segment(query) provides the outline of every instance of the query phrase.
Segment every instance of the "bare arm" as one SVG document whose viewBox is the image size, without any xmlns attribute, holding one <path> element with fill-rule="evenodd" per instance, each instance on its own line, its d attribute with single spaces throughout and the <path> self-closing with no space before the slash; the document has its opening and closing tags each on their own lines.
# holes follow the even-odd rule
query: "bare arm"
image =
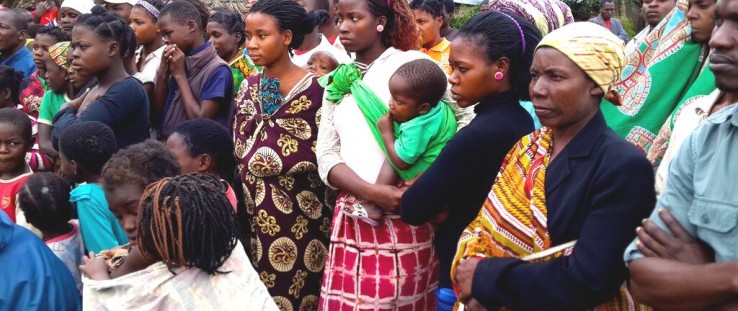
<svg viewBox="0 0 738 311">
<path fill-rule="evenodd" d="M 155 85 L 153 95 L 153 100 L 150 104 L 151 110 L 151 120 L 159 120 L 163 114 L 167 98 L 169 85 L 169 75 L 170 73 L 168 64 L 166 58 L 162 58 L 160 66 L 155 78 Z"/>
<path fill-rule="evenodd" d="M 383 185 L 396 185 L 399 177 L 395 170 L 386 158 L 377 178 L 376 184 Z"/>
<path fill-rule="evenodd" d="M 219 104 L 216 100 L 208 99 L 200 101 L 194 96 L 186 76 L 184 75 L 175 75 L 174 78 L 178 86 L 183 106 L 184 106 L 188 119 L 211 118 L 215 116 L 218 110 Z"/>
<path fill-rule="evenodd" d="M 50 125 L 42 123 L 38 123 L 39 147 L 42 152 L 47 155 L 53 158 L 57 157 L 58 153 L 53 147 L 51 140 L 51 131 L 52 129 Z"/>
<path fill-rule="evenodd" d="M 390 114 L 386 114 L 379 120 L 377 124 L 379 129 L 382 134 L 382 138 L 386 149 L 389 160 L 391 161 L 393 165 L 402 170 L 406 170 L 410 168 L 411 164 L 405 162 L 399 157 L 395 148 L 395 139 L 393 127 L 393 120 Z"/>
</svg>

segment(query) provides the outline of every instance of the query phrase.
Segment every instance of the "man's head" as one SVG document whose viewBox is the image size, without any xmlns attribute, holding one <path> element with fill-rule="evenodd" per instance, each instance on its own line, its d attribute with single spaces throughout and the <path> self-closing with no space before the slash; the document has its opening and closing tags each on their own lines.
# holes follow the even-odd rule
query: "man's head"
<svg viewBox="0 0 738 311">
<path fill-rule="evenodd" d="M 654 27 L 660 23 L 666 16 L 676 5 L 676 0 L 643 0 L 642 9 L 643 16 L 645 20 L 650 27 Z"/>
<path fill-rule="evenodd" d="M 600 15 L 604 20 L 608 20 L 612 17 L 614 13 L 615 5 L 613 0 L 602 0 L 601 5 Z"/>
<path fill-rule="evenodd" d="M 199 38 L 203 38 L 203 26 L 201 15 L 196 7 L 187 1 L 177 0 L 165 5 L 161 10 L 157 24 L 165 44 L 175 44 L 187 54 L 198 47 L 194 44 Z"/>
<path fill-rule="evenodd" d="M 734 93 L 738 92 L 738 0 L 721 0 L 715 6 L 715 27 L 708 45 L 713 51 L 710 56 L 710 68 L 714 74 L 717 87 L 722 91 Z"/>
<path fill-rule="evenodd" d="M 8 56 L 18 50 L 19 48 L 24 46 L 28 28 L 28 24 L 24 16 L 16 10 L 10 9 L 2 9 L 0 12 L 0 52 L 6 54 Z"/>
</svg>

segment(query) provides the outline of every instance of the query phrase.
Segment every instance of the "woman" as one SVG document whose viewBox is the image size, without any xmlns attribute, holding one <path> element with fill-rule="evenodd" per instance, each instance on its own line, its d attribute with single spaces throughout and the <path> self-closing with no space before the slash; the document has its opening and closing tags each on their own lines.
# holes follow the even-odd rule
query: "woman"
<svg viewBox="0 0 738 311">
<path fill-rule="evenodd" d="M 544 37 L 536 50 L 531 70 L 530 94 L 543 128 L 524 137 L 510 150 L 479 214 L 463 232 L 451 272 L 462 303 L 494 310 L 504 307 L 513 310 L 584 310 L 596 307 L 603 310 L 640 310 L 623 285 L 628 273 L 621 260 L 624 249 L 635 236 L 635 229 L 654 207 L 653 172 L 645 155 L 608 128 L 599 107 L 603 97 L 617 104 L 618 98 L 612 87 L 625 61 L 622 41 L 606 29 L 589 23 L 576 23 L 561 28 Z"/>
<path fill-rule="evenodd" d="M 483 10 L 495 11 L 512 13 L 518 15 L 531 22 L 538 28 L 543 36 L 563 26 L 574 22 L 574 18 L 571 10 L 567 4 L 560 0 L 492 0 Z"/>
<path fill-rule="evenodd" d="M 425 310 L 435 308 L 434 290 L 437 286 L 437 274 L 438 264 L 432 244 L 434 230 L 431 224 L 412 226 L 400 220 L 399 215 L 387 215 L 380 226 L 373 226 L 363 221 L 352 218 L 342 211 L 345 207 L 362 202 L 372 203 L 390 213 L 395 212 L 401 198 L 401 190 L 393 186 L 375 184 L 385 158 L 371 129 L 375 124 L 368 124 L 361 110 L 378 101 L 367 100 L 365 93 L 371 92 L 386 109 L 391 97 L 388 86 L 389 79 L 399 66 L 414 60 L 428 57 L 417 51 L 406 51 L 417 47 L 418 38 L 412 12 L 405 0 L 339 0 L 336 11 L 340 39 L 347 51 L 356 53 L 356 63 L 338 68 L 335 72 L 348 73 L 325 78 L 334 82 L 325 88 L 327 100 L 323 106 L 317 149 L 320 176 L 327 184 L 339 190 L 331 232 L 331 243 L 322 288 L 319 310 L 361 309 L 386 310 L 402 309 Z M 363 89 L 363 95 L 346 93 L 355 83 Z"/>
<path fill-rule="evenodd" d="M 165 47 L 157 28 L 157 23 L 159 12 L 165 4 L 159 0 L 141 0 L 135 5 L 131 11 L 130 19 L 131 19 L 130 25 L 134 32 L 136 37 L 136 41 L 139 46 L 135 53 L 134 59 L 136 72 L 133 76 L 137 78 L 143 84 L 148 96 L 150 100 L 153 98 L 154 82 Z"/>
<path fill-rule="evenodd" d="M 449 64 L 449 56 L 451 48 L 451 43 L 441 35 L 441 27 L 443 26 L 445 10 L 442 0 L 415 0 L 410 3 L 410 7 L 413 11 L 416 23 L 421 36 L 422 42 L 420 51 L 429 56 L 440 65 L 447 74 L 451 74 L 451 68 Z"/>
<path fill-rule="evenodd" d="M 263 73 L 244 79 L 237 95 L 234 129 L 235 153 L 244 190 L 246 210 L 250 217 L 251 227 L 251 259 L 258 273 L 281 310 L 316 309 L 327 251 L 330 211 L 324 204 L 325 186 L 318 176 L 315 149 L 323 90 L 314 76 L 291 62 L 289 55 L 291 50 L 300 46 L 305 35 L 302 26 L 308 18 L 305 10 L 292 0 L 259 0 L 252 8 L 246 19 L 246 46 L 255 64 L 264 68 Z"/>
<path fill-rule="evenodd" d="M 240 14 L 224 9 L 218 9 L 210 18 L 206 28 L 206 31 L 210 37 L 210 41 L 215 48 L 216 52 L 221 59 L 227 61 L 233 76 L 234 90 L 238 90 L 241 83 L 245 78 L 258 74 L 262 69 L 256 66 L 251 59 L 243 53 L 243 46 L 246 39 L 245 34 L 244 22 Z"/>
<path fill-rule="evenodd" d="M 318 30 L 322 27 L 329 21 L 329 13 L 321 9 L 308 12 L 308 22 L 301 27 L 310 32 L 305 35 L 305 39 L 300 47 L 294 51 L 294 55 L 292 56 L 292 60 L 297 66 L 306 67 L 312 55 L 317 52 L 326 52 L 335 58 L 340 63 L 350 63 L 351 60 L 346 52 L 340 50 L 330 43 L 330 41 Z M 301 1 L 302 5 L 306 5 L 306 1 Z"/>
<path fill-rule="evenodd" d="M 118 147 L 123 148 L 142 141 L 149 137 L 149 103 L 146 92 L 139 81 L 129 76 L 124 67 L 124 56 L 135 42 L 131 42 L 133 35 L 131 27 L 117 15 L 107 12 L 101 7 L 95 7 L 92 14 L 83 15 L 73 29 L 71 60 L 71 69 L 84 77 L 95 76 L 98 82 L 96 86 L 88 90 L 81 96 L 63 105 L 53 121 L 52 140 L 56 142 L 67 127 L 77 122 L 92 121 L 99 121 L 109 126 L 115 133 Z"/>
<path fill-rule="evenodd" d="M 477 115 L 468 126 L 458 132 L 441 153 L 434 164 L 409 189 L 403 196 L 402 215 L 404 221 L 416 225 L 429 222 L 448 208 L 447 220 L 437 227 L 435 244 L 441 264 L 440 292 L 451 293 L 450 267 L 453 255 L 449 250 L 455 249 L 459 234 L 477 213 L 507 152 L 519 138 L 533 131 L 532 117 L 517 103 L 521 100 L 529 100 L 528 87 L 531 78 L 528 70 L 533 58 L 533 47 L 539 43 L 541 37 L 533 25 L 518 18 L 495 12 L 488 12 L 476 16 L 460 29 L 452 44 L 451 61 L 453 71 L 449 79 L 453 96 L 461 108 L 480 103 L 474 108 Z"/>
</svg>

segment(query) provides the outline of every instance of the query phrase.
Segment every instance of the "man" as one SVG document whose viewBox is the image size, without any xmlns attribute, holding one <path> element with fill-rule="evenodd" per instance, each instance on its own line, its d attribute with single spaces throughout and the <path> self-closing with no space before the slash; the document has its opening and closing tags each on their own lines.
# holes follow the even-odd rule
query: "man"
<svg viewBox="0 0 738 311">
<path fill-rule="evenodd" d="M 11 9 L 2 9 L 0 12 L 0 64 L 12 67 L 17 71 L 23 72 L 25 78 L 28 78 L 36 69 L 31 52 L 25 47 L 28 25 L 25 19 L 17 10 Z"/>
<path fill-rule="evenodd" d="M 600 14 L 589 21 L 604 27 L 608 29 L 619 38 L 625 42 L 629 41 L 629 38 L 622 25 L 622 22 L 616 18 L 612 18 L 613 12 L 614 14 L 615 5 L 613 0 L 602 0 Z"/>
<path fill-rule="evenodd" d="M 668 183 L 657 204 L 655 211 L 638 231 L 638 238 L 625 251 L 625 261 L 629 263 L 631 292 L 641 302 L 658 309 L 678 308 L 688 310 L 721 309 L 735 310 L 738 293 L 738 254 L 735 249 L 738 238 L 738 193 L 735 189 L 734 178 L 738 173 L 738 163 L 735 159 L 735 151 L 738 146 L 738 106 L 734 105 L 723 109 L 709 118 L 686 139 L 670 166 Z M 738 0 L 720 0 L 715 6 L 716 25 L 709 44 L 713 51 L 710 57 L 710 69 L 714 72 L 716 85 L 724 94 L 725 101 L 738 102 L 738 4 Z"/>
<path fill-rule="evenodd" d="M 451 27 L 450 23 L 451 23 L 453 16 L 455 12 L 455 4 L 454 0 L 443 0 L 444 11 L 444 15 L 443 24 L 441 28 L 441 35 L 449 41 L 453 41 L 453 39 L 458 35 L 458 30 Z"/>
</svg>

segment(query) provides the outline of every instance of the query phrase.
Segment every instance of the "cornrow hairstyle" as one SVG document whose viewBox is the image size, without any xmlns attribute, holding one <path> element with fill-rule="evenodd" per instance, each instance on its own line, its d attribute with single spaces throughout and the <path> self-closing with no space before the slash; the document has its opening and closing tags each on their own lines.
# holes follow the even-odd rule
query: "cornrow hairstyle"
<svg viewBox="0 0 738 311">
<path fill-rule="evenodd" d="M 223 186 L 216 177 L 208 174 L 189 174 L 163 179 L 148 186 L 141 199 L 138 215 L 137 238 L 143 256 L 148 260 L 161 261 L 171 269 L 177 267 L 196 267 L 211 275 L 228 272 L 219 270 L 237 246 L 240 228 L 235 214 L 224 192 Z"/>
<path fill-rule="evenodd" d="M 11 94 L 10 99 L 14 105 L 13 107 L 19 103 L 19 95 L 21 83 L 24 79 L 24 73 L 17 71 L 12 67 L 4 65 L 0 65 L 0 91 L 7 89 L 9 89 Z"/>
<path fill-rule="evenodd" d="M 235 161 L 233 156 L 234 152 L 234 144 L 229 131 L 217 122 L 210 119 L 195 119 L 182 122 L 173 129 L 173 133 L 180 134 L 190 156 L 194 157 L 207 154 L 212 158 L 217 168 L 219 176 L 230 181 L 234 174 Z"/>
<path fill-rule="evenodd" d="M 108 40 L 113 40 L 119 44 L 119 54 L 122 58 L 126 57 L 131 50 L 135 50 L 135 34 L 130 26 L 117 14 L 107 12 L 103 7 L 98 5 L 92 8 L 92 14 L 82 14 L 77 21 L 74 27 L 86 27 L 95 32 L 98 36 Z M 133 42 L 130 38 L 134 38 Z"/>
<path fill-rule="evenodd" d="M 502 58 L 507 58 L 511 64 L 507 74 L 510 78 L 511 87 L 515 92 L 520 100 L 530 100 L 528 88 L 531 80 L 529 68 L 532 64 L 534 51 L 542 37 L 538 29 L 528 21 L 516 15 L 492 11 L 481 13 L 475 16 L 460 29 L 457 38 L 461 38 L 482 48 L 486 53 L 487 58 L 490 63 Z"/>
<path fill-rule="evenodd" d="M 176 21 L 182 24 L 186 24 L 190 20 L 194 21 L 197 27 L 204 32 L 204 29 L 210 17 L 210 13 L 207 7 L 201 2 L 197 0 L 176 0 L 165 5 L 160 12 L 160 19 L 166 15 L 171 15 L 173 21 Z"/>
<path fill-rule="evenodd" d="M 272 16 L 277 20 L 280 32 L 291 31 L 292 35 L 292 40 L 289 46 L 290 50 L 298 48 L 302 43 L 306 34 L 311 33 L 316 26 L 326 22 L 328 18 L 327 12 L 322 10 L 318 11 L 314 11 L 308 14 L 303 7 L 293 0 L 260 0 L 253 5 L 249 13 L 261 13 Z"/>
<path fill-rule="evenodd" d="M 103 189 L 107 192 L 126 185 L 132 185 L 137 186 L 143 189 L 151 183 L 166 177 L 176 176 L 180 171 L 180 167 L 168 149 L 160 142 L 153 140 L 146 140 L 146 141 L 124 148 L 115 153 L 104 166 L 101 173 Z"/>
<path fill-rule="evenodd" d="M 431 60 L 425 59 L 419 59 L 401 65 L 395 72 L 391 78 L 402 78 L 410 88 L 412 94 L 417 94 L 419 100 L 423 103 L 429 103 L 431 107 L 435 107 L 440 101 L 445 93 L 448 86 L 446 75 L 437 63 Z"/>
<path fill-rule="evenodd" d="M 141 0 L 139 1 L 144 1 L 151 5 L 158 10 L 161 11 L 165 4 L 163 1 L 159 0 Z M 133 7 L 138 7 L 142 9 L 147 12 L 154 22 L 157 22 L 158 18 L 155 16 L 151 15 L 151 13 L 140 4 L 137 4 Z"/>
<path fill-rule="evenodd" d="M 29 147 L 31 146 L 33 137 L 32 130 L 32 124 L 30 118 L 25 113 L 20 110 L 13 108 L 8 107 L 0 109 L 0 124 L 9 124 L 17 127 L 20 131 L 25 144 Z"/>
<path fill-rule="evenodd" d="M 409 3 L 411 9 L 423 11 L 428 13 L 434 17 L 439 17 L 443 18 L 446 12 L 442 0 L 414 0 Z"/>
<path fill-rule="evenodd" d="M 243 19 L 240 14 L 232 11 L 226 8 L 218 8 L 214 10 L 215 12 L 210 18 L 209 22 L 217 23 L 223 27 L 228 33 L 232 35 L 236 34 L 240 34 L 241 38 L 239 42 L 239 46 L 243 46 L 245 42 L 246 38 L 245 33 L 245 24 Z"/>
<path fill-rule="evenodd" d="M 412 10 L 411 10 L 407 1 L 395 0 L 366 0 L 367 5 L 371 14 L 376 17 L 387 17 L 387 22 L 381 35 L 384 45 L 405 51 L 417 49 L 419 42 L 419 35 Z"/>
<path fill-rule="evenodd" d="M 65 129 L 60 138 L 59 146 L 61 151 L 68 160 L 75 161 L 78 165 L 95 174 L 99 174 L 105 164 L 117 150 L 117 146 L 115 134 L 110 127 L 103 123 L 95 121 L 87 121 L 74 124 Z"/>
<path fill-rule="evenodd" d="M 51 26 L 43 26 L 37 31 L 36 36 L 41 35 L 47 35 L 54 38 L 56 41 L 56 43 L 61 42 L 67 41 L 71 41 L 71 36 L 65 32 L 59 27 Z"/>
<path fill-rule="evenodd" d="M 18 32 L 23 31 L 28 31 L 29 23 L 24 15 L 27 10 L 16 8 L 12 9 L 4 9 L 3 11 L 7 12 L 11 15 L 12 23 L 14 27 Z"/>
<path fill-rule="evenodd" d="M 35 227 L 42 231 L 61 229 L 65 228 L 72 217 L 73 209 L 70 199 L 71 186 L 66 180 L 61 177 L 49 172 L 39 172 L 30 176 L 20 189 L 18 193 L 18 203 L 19 207 L 24 213 L 27 220 Z"/>
</svg>

